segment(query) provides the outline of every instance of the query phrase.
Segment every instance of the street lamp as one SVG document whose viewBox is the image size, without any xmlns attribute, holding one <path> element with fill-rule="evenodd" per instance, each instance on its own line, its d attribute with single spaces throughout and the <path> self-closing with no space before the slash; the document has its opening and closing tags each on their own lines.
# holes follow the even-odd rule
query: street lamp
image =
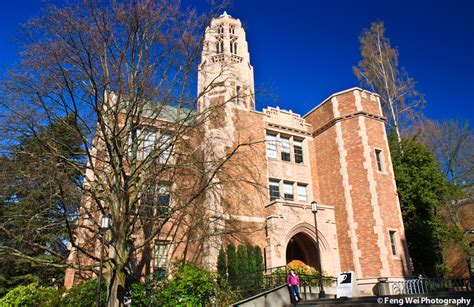
<svg viewBox="0 0 474 307">
<path fill-rule="evenodd" d="M 322 272 L 321 255 L 319 241 L 318 231 L 317 220 L 316 216 L 318 209 L 318 205 L 316 201 L 312 201 L 311 204 L 311 210 L 314 216 L 315 228 L 316 234 L 317 254 L 318 262 L 320 270 L 319 279 L 319 288 L 320 286 L 319 299 L 326 297 L 325 296 L 325 292 L 323 288 L 323 279 Z"/>
<path fill-rule="evenodd" d="M 102 276 L 103 266 L 104 242 L 105 232 L 108 228 L 110 223 L 111 216 L 108 214 L 104 214 L 101 219 L 101 223 L 99 231 L 101 236 L 101 246 L 100 263 L 98 279 L 98 282 L 96 294 L 96 306 L 99 307 L 100 305 L 101 280 Z"/>
</svg>

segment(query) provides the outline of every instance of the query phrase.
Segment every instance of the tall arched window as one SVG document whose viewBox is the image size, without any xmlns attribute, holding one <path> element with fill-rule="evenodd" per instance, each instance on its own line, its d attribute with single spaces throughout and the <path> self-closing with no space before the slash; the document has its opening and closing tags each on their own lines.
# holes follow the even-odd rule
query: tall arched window
<svg viewBox="0 0 474 307">
<path fill-rule="evenodd" d="M 230 45 L 230 52 L 233 54 L 237 54 L 237 43 L 235 38 L 233 38 L 232 40 L 231 38 Z"/>
<path fill-rule="evenodd" d="M 224 43 L 223 38 L 219 37 L 218 36 L 216 43 L 216 53 L 219 54 L 223 53 L 224 51 Z"/>
</svg>

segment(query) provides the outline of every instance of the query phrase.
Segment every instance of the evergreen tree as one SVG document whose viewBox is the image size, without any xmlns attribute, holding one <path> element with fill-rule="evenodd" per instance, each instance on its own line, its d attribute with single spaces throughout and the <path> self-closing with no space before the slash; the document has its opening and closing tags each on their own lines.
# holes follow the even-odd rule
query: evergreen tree
<svg viewBox="0 0 474 307">
<path fill-rule="evenodd" d="M 223 280 L 227 279 L 227 266 L 226 255 L 223 247 L 221 247 L 219 251 L 217 262 L 217 270 L 219 278 L 219 280 Z"/>
<path fill-rule="evenodd" d="M 256 268 L 256 285 L 257 287 L 261 287 L 263 283 L 263 278 L 264 264 L 261 250 L 260 246 L 257 245 L 253 247 L 253 256 L 255 260 Z"/>
<path fill-rule="evenodd" d="M 54 285 L 61 284 L 65 269 L 60 267 L 67 259 L 67 229 L 66 224 L 71 222 L 79 204 L 80 192 L 73 182 L 81 179 L 81 149 L 82 141 L 75 128 L 77 124 L 73 116 L 56 119 L 33 135 L 25 135 L 18 139 L 16 144 L 9 148 L 9 155 L 3 157 L 0 161 L 1 172 L 0 179 L 0 232 L 1 236 L 0 247 L 0 294 L 17 285 L 38 282 L 44 285 Z M 77 162 L 77 166 L 73 167 L 60 163 L 51 152 Z"/>
<path fill-rule="evenodd" d="M 239 245 L 237 249 L 237 256 L 239 272 L 239 275 L 247 275 L 249 272 L 249 262 L 247 250 L 247 246 L 245 245 Z"/>
<path fill-rule="evenodd" d="M 249 265 L 249 261 L 247 245 L 239 245 L 237 249 L 237 257 L 239 270 L 238 279 L 238 283 L 239 285 L 241 290 L 245 293 L 249 287 L 249 283 L 251 279 L 251 276 L 249 275 L 250 269 Z"/>
<path fill-rule="evenodd" d="M 255 247 L 254 245 L 254 255 L 256 263 L 256 271 L 261 272 L 265 271 L 263 257 L 262 252 L 260 246 L 256 245 Z"/>
<path fill-rule="evenodd" d="M 257 264 L 256 255 L 255 255 L 253 246 L 249 244 L 247 244 L 246 247 L 248 263 L 248 273 L 255 273 L 257 270 Z"/>
<path fill-rule="evenodd" d="M 445 228 L 441 221 L 436 215 L 436 211 L 448 189 L 448 183 L 440 170 L 434 154 L 425 146 L 413 139 L 402 139 L 403 155 L 394 137 L 391 137 L 390 142 L 396 180 L 410 256 L 413 262 L 415 275 L 422 274 L 428 276 L 442 275 L 444 269 L 440 241 Z"/>
<path fill-rule="evenodd" d="M 231 286 L 235 287 L 237 284 L 237 276 L 239 272 L 238 262 L 237 257 L 235 246 L 233 244 L 229 244 L 227 248 L 227 270 L 228 276 Z"/>
</svg>

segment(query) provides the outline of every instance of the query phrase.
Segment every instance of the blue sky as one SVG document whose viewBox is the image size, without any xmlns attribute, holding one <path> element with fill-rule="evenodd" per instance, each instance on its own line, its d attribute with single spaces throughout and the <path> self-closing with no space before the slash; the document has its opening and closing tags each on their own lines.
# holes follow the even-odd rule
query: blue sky
<svg viewBox="0 0 474 307">
<path fill-rule="evenodd" d="M 392 46 L 398 46 L 400 63 L 417 82 L 417 89 L 425 94 L 427 100 L 426 115 L 434 119 L 455 118 L 474 121 L 473 93 L 474 87 L 474 1 L 466 0 L 436 1 L 420 0 L 379 1 L 375 0 L 342 1 L 296 0 L 291 1 L 235 0 L 228 10 L 229 14 L 240 19 L 246 29 L 252 63 L 255 71 L 255 84 L 269 89 L 275 95 L 276 100 L 265 97 L 256 102 L 259 109 L 270 104 L 304 114 L 331 94 L 358 85 L 358 81 L 351 69 L 360 60 L 358 38 L 363 29 L 370 26 L 372 21 L 384 21 Z M 16 0 L 12 1 L 0 1 L 0 70 L 16 62 L 18 49 L 14 41 L 19 24 L 38 14 L 42 6 L 41 1 Z"/>
</svg>

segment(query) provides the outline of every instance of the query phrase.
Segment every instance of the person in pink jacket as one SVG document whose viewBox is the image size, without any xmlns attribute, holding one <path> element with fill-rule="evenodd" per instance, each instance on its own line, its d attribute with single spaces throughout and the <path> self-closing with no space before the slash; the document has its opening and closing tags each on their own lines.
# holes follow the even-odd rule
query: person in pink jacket
<svg viewBox="0 0 474 307">
<path fill-rule="evenodd" d="M 289 288 L 291 302 L 294 303 L 298 302 L 302 299 L 300 297 L 298 288 L 300 284 L 300 281 L 298 276 L 295 272 L 294 270 L 290 270 L 290 274 L 287 276 L 286 281 Z"/>
</svg>

